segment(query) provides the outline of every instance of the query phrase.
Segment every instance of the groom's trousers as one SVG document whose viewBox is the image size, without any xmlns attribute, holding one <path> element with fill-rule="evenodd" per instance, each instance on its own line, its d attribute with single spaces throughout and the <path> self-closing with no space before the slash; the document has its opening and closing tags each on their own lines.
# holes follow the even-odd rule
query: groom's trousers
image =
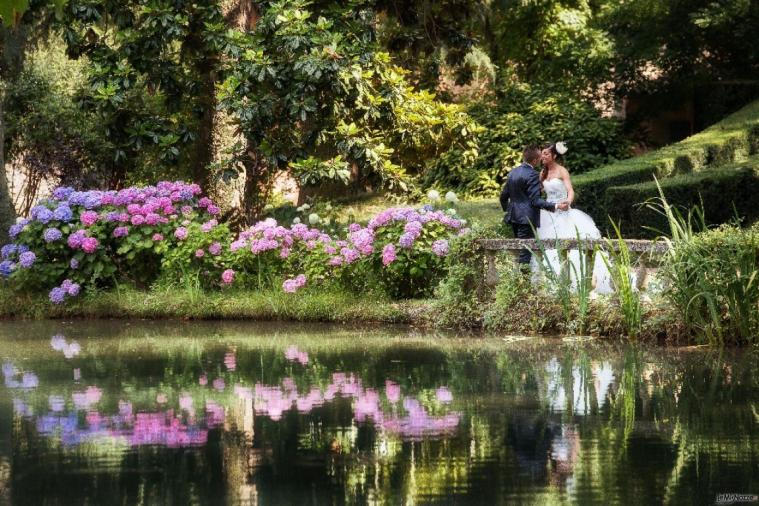
<svg viewBox="0 0 759 506">
<path fill-rule="evenodd" d="M 529 224 L 522 224 L 512 223 L 512 229 L 515 238 L 522 239 L 534 239 L 534 228 Z M 529 264 L 531 260 L 531 252 L 527 249 L 522 249 L 518 258 L 518 264 Z"/>
</svg>

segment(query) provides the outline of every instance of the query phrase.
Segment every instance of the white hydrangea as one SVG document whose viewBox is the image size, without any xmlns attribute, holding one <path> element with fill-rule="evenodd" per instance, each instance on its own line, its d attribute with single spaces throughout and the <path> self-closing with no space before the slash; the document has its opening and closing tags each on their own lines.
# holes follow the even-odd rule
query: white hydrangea
<svg viewBox="0 0 759 506">
<path fill-rule="evenodd" d="M 445 196 L 445 200 L 450 203 L 454 204 L 458 202 L 458 198 L 456 194 L 452 191 L 448 191 Z"/>
<path fill-rule="evenodd" d="M 295 217 L 292 222 L 294 224 L 299 224 L 301 223 L 301 219 L 299 217 Z"/>
<path fill-rule="evenodd" d="M 436 202 L 440 200 L 440 196 L 439 192 L 433 189 L 427 193 L 427 195 L 428 199 L 433 202 Z"/>
<path fill-rule="evenodd" d="M 315 213 L 311 213 L 308 218 L 309 222 L 311 225 L 315 225 L 319 223 L 320 221 L 320 217 Z"/>
<path fill-rule="evenodd" d="M 456 210 L 454 208 L 450 208 L 446 210 L 447 214 L 451 216 L 455 216 L 456 214 Z"/>
</svg>

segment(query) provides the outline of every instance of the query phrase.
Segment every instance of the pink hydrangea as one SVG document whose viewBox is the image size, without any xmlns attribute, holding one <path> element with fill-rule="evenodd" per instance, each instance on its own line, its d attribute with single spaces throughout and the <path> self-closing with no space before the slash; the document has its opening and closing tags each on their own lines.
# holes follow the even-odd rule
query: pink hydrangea
<svg viewBox="0 0 759 506">
<path fill-rule="evenodd" d="M 154 242 L 158 242 L 163 241 L 164 237 L 162 234 L 158 233 L 154 233 L 152 237 L 152 239 Z"/>
<path fill-rule="evenodd" d="M 226 269 L 226 270 L 222 272 L 221 277 L 223 283 L 227 285 L 229 285 L 233 283 L 236 274 L 234 270 L 232 269 Z"/>
<path fill-rule="evenodd" d="M 396 249 L 394 244 L 391 243 L 386 245 L 383 249 L 382 256 L 382 262 L 385 267 L 395 261 L 397 257 Z"/>
<path fill-rule="evenodd" d="M 82 248 L 86 253 L 90 254 L 95 252 L 99 244 L 99 242 L 96 238 L 88 237 L 82 241 Z"/>
<path fill-rule="evenodd" d="M 222 246 L 220 242 L 213 242 L 208 248 L 209 253 L 210 253 L 215 256 L 216 256 L 220 255 L 222 250 Z"/>
<path fill-rule="evenodd" d="M 306 275 L 300 274 L 293 279 L 289 279 L 283 282 L 283 290 L 287 293 L 295 293 L 299 289 L 306 285 Z"/>
<path fill-rule="evenodd" d="M 97 212 L 93 211 L 86 211 L 80 214 L 80 219 L 81 223 L 86 226 L 91 226 L 95 224 L 98 220 L 99 216 Z"/>
<path fill-rule="evenodd" d="M 218 224 L 217 220 L 213 219 L 201 225 L 201 231 L 205 233 L 209 232 Z"/>
<path fill-rule="evenodd" d="M 197 249 L 195 252 L 195 257 L 197 258 L 201 258 L 205 256 L 205 251 L 202 249 Z"/>
<path fill-rule="evenodd" d="M 137 214 L 132 216 L 130 221 L 132 225 L 137 226 L 139 226 L 145 223 L 145 218 L 143 215 Z"/>
<path fill-rule="evenodd" d="M 174 235 L 178 240 L 184 240 L 187 238 L 188 232 L 186 228 L 184 227 L 179 227 L 175 230 Z"/>
</svg>

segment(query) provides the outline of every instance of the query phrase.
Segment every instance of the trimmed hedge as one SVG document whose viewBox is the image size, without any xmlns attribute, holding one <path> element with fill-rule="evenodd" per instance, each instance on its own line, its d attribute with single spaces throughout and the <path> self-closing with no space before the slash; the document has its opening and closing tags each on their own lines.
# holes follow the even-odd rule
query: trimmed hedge
<svg viewBox="0 0 759 506">
<path fill-rule="evenodd" d="M 663 181 L 691 173 L 717 169 L 729 164 L 746 160 L 749 156 L 759 152 L 759 101 L 755 101 L 707 129 L 680 142 L 640 156 L 611 164 L 575 177 L 573 182 L 578 206 L 593 217 L 597 223 L 607 223 L 609 214 L 619 218 L 633 211 L 615 199 L 610 199 L 607 194 L 611 188 L 650 182 L 654 175 Z"/>
<path fill-rule="evenodd" d="M 745 162 L 718 169 L 661 179 L 660 184 L 669 203 L 684 212 L 696 205 L 703 206 L 708 224 L 718 224 L 731 221 L 738 215 L 746 224 L 759 219 L 759 155 Z M 655 181 L 632 185 L 611 187 L 606 192 L 606 207 L 612 211 L 613 219 L 620 222 L 622 233 L 627 237 L 654 237 L 669 230 L 666 218 L 643 204 L 648 200 L 657 198 L 659 194 Z M 603 224 L 609 224 L 609 217 L 597 222 L 603 229 Z"/>
</svg>

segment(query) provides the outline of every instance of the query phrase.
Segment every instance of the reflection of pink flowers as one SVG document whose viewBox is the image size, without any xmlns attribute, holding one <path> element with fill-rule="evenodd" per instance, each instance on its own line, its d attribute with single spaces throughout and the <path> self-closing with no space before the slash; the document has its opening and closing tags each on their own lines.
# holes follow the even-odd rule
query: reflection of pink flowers
<svg viewBox="0 0 759 506">
<path fill-rule="evenodd" d="M 88 386 L 84 392 L 76 392 L 72 393 L 72 399 L 74 404 L 77 409 L 84 410 L 89 409 L 94 404 L 98 403 L 102 396 L 102 390 L 95 386 Z"/>
<path fill-rule="evenodd" d="M 400 399 L 401 389 L 400 391 L 400 386 L 396 383 L 390 380 L 386 380 L 385 385 L 385 390 L 386 396 L 389 402 L 393 403 L 397 403 Z"/>
<path fill-rule="evenodd" d="M 446 387 L 441 387 L 436 390 L 436 398 L 439 402 L 444 403 L 448 403 L 453 400 L 453 396 L 450 390 Z"/>
<path fill-rule="evenodd" d="M 217 378 L 213 381 L 212 385 L 215 390 L 220 391 L 224 391 L 225 387 L 225 382 L 223 378 Z"/>
<path fill-rule="evenodd" d="M 224 361 L 225 367 L 230 371 L 234 371 L 236 368 L 236 357 L 234 352 L 228 352 L 225 354 Z"/>
<path fill-rule="evenodd" d="M 204 374 L 199 377 L 199 385 L 204 386 L 205 386 L 208 384 L 208 380 L 206 375 Z"/>
<path fill-rule="evenodd" d="M 191 396 L 187 394 L 183 394 L 179 399 L 179 403 L 180 409 L 187 411 L 191 411 L 193 404 L 193 400 Z"/>
<path fill-rule="evenodd" d="M 168 400 L 166 394 L 162 393 L 158 393 L 156 397 L 156 402 L 159 404 L 165 404 Z"/>
<path fill-rule="evenodd" d="M 299 364 L 303 365 L 308 364 L 309 360 L 309 356 L 307 352 L 300 350 L 295 346 L 291 346 L 286 349 L 285 353 L 285 357 L 288 361 L 301 363 Z"/>
</svg>

